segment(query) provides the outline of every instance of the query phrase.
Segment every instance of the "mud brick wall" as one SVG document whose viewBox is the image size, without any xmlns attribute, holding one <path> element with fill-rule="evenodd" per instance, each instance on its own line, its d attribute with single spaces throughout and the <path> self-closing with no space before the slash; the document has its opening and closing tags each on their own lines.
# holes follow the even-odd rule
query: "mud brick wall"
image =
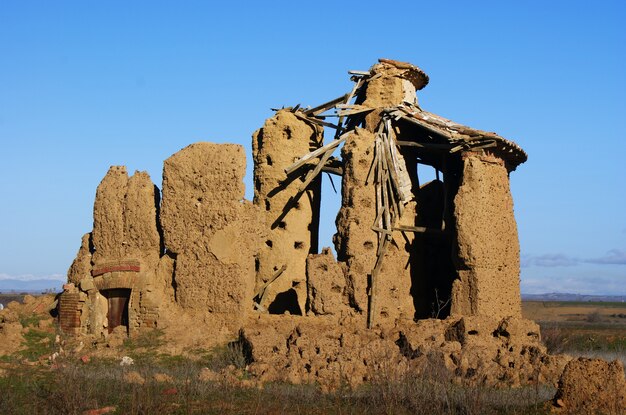
<svg viewBox="0 0 626 415">
<path fill-rule="evenodd" d="M 342 151 L 344 162 L 344 172 L 342 184 L 342 204 L 336 221 L 337 227 L 335 242 L 339 260 L 347 264 L 347 291 L 351 306 L 364 313 L 368 308 L 368 279 L 375 264 L 378 245 L 377 234 L 371 228 L 377 215 L 375 190 L 371 183 L 366 184 L 367 176 L 374 157 L 374 134 L 364 129 L 357 129 L 355 133 L 348 136 Z M 399 318 L 413 318 L 414 310 L 413 301 L 410 293 L 411 285 L 410 270 L 407 266 L 409 259 L 408 245 L 400 232 L 394 232 L 394 239 L 398 244 L 390 244 L 379 275 L 377 298 L 377 317 L 392 319 Z"/>
<path fill-rule="evenodd" d="M 256 228 L 254 218 L 258 211 L 251 203 L 243 201 L 244 194 L 245 154 L 242 146 L 201 142 L 188 146 L 165 161 L 163 175 L 163 199 L 160 217 L 166 250 L 176 258 L 174 281 L 176 301 L 185 309 L 216 313 L 225 313 L 240 318 L 252 305 L 252 292 L 254 281 L 254 254 L 258 237 L 253 235 Z"/>
<path fill-rule="evenodd" d="M 298 118 L 288 110 L 281 110 L 265 122 L 264 126 L 253 134 L 254 180 L 255 186 L 254 203 L 259 206 L 263 214 L 260 218 L 268 231 L 267 239 L 261 247 L 257 261 L 257 289 L 270 279 L 283 265 L 287 267 L 281 276 L 268 287 L 260 305 L 272 312 L 281 313 L 284 309 L 297 310 L 297 314 L 304 314 L 307 296 L 306 277 L 306 258 L 309 253 L 317 253 L 320 193 L 320 179 L 316 179 L 294 204 L 290 205 L 290 201 L 297 193 L 309 168 L 303 167 L 288 178 L 284 170 L 305 155 L 317 147 L 316 143 L 322 143 L 322 129 Z"/>
<path fill-rule="evenodd" d="M 494 317 L 521 316 L 519 243 L 507 170 L 502 160 L 493 156 L 468 152 L 463 155 L 463 173 L 459 190 L 454 200 L 457 238 L 457 267 L 459 279 L 453 283 L 452 302 L 452 315 L 488 315 Z"/>
<path fill-rule="evenodd" d="M 67 273 L 68 278 L 68 282 L 78 285 L 82 279 L 90 276 L 92 255 L 91 238 L 91 233 L 83 235 L 80 248 Z"/>
<path fill-rule="evenodd" d="M 94 205 L 94 225 L 92 235 L 93 251 L 93 260 L 95 264 L 124 258 L 140 259 L 147 264 L 147 268 L 154 268 L 160 256 L 161 250 L 160 236 L 157 227 L 157 216 L 159 195 L 147 172 L 137 172 L 129 179 L 125 166 L 112 166 L 103 179 L 97 189 Z"/>
<path fill-rule="evenodd" d="M 65 292 L 59 296 L 59 304 L 58 308 L 59 312 L 59 323 L 62 330 L 66 333 L 75 334 L 79 333 L 81 325 L 81 314 L 82 304 L 79 292 L 73 293 Z"/>
</svg>

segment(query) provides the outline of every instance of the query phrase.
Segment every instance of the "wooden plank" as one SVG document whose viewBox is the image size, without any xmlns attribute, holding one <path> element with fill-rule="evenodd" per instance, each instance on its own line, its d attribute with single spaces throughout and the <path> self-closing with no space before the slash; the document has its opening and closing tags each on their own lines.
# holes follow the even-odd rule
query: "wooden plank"
<svg viewBox="0 0 626 415">
<path fill-rule="evenodd" d="M 446 138 L 450 138 L 451 136 L 449 132 L 431 126 L 425 122 L 412 117 L 407 116 L 403 116 L 399 119 L 412 123 L 425 129 L 426 130 L 439 136 L 442 136 Z"/>
<path fill-rule="evenodd" d="M 265 293 L 267 287 L 280 277 L 287 268 L 286 264 L 281 267 L 281 268 L 277 270 L 274 274 L 266 283 L 261 286 L 253 298 L 259 298 L 259 303 L 262 302 L 263 297 Z"/>
<path fill-rule="evenodd" d="M 371 73 L 368 71 L 351 70 L 347 72 L 349 73 L 347 74 L 354 75 L 358 75 L 369 76 Z"/>
<path fill-rule="evenodd" d="M 338 111 L 337 114 L 338 116 L 343 117 L 350 116 L 367 112 L 370 112 L 374 110 L 374 108 L 364 107 L 363 108 L 347 109 L 343 109 Z"/>
<path fill-rule="evenodd" d="M 328 160 L 332 154 L 333 149 L 329 149 L 323 156 L 315 168 L 308 173 L 304 181 L 300 187 L 298 193 L 298 197 L 295 198 L 298 199 L 300 194 L 304 192 L 312 181 L 317 177 Z"/>
<path fill-rule="evenodd" d="M 371 226 L 370 229 L 378 233 L 379 233 L 387 235 L 392 235 L 392 231 L 385 229 L 381 227 L 375 226 Z"/>
<path fill-rule="evenodd" d="M 393 228 L 394 231 L 408 232 L 419 233 L 427 233 L 438 234 L 442 233 L 442 230 L 434 228 L 430 228 L 413 226 L 406 226 L 403 225 L 394 227 Z"/>
<path fill-rule="evenodd" d="M 344 101 L 348 95 L 349 94 L 346 94 L 342 96 L 334 99 L 311 109 L 303 111 L 306 115 L 316 115 L 324 112 L 332 108 L 337 104 Z"/>
<path fill-rule="evenodd" d="M 300 119 L 306 122 L 310 122 L 318 125 L 327 127 L 335 129 L 339 129 L 339 126 L 335 124 L 330 123 L 317 118 L 309 117 L 299 112 L 294 113 L 294 115 Z"/>
<path fill-rule="evenodd" d="M 341 176 L 343 175 L 344 166 L 342 161 L 334 157 L 330 157 L 322 168 L 322 172 L 324 172 Z M 331 178 L 331 184 L 333 184 L 334 189 L 334 185 Z"/>
<path fill-rule="evenodd" d="M 285 168 L 285 173 L 288 175 L 292 173 L 300 167 L 309 161 L 323 154 L 327 151 L 336 147 L 344 141 L 349 133 L 346 133 L 337 139 L 305 155 L 296 162 L 286 169 Z"/>
<path fill-rule="evenodd" d="M 398 146 L 405 147 L 413 147 L 429 149 L 436 150 L 449 150 L 453 147 L 449 144 L 439 143 L 420 143 L 409 141 L 405 141 L 399 140 L 395 142 Z"/>
<path fill-rule="evenodd" d="M 370 329 L 375 326 L 378 307 L 377 301 L 378 299 L 378 282 L 380 269 L 382 265 L 383 259 L 386 252 L 389 240 L 387 236 L 383 240 L 383 244 L 382 249 L 379 255 L 378 255 L 376 263 L 371 273 L 369 296 L 368 318 L 367 325 Z"/>
</svg>

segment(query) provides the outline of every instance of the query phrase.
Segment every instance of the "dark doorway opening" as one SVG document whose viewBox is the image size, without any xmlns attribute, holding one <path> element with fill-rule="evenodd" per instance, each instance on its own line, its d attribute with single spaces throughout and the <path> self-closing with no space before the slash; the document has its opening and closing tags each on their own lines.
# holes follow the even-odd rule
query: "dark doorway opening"
<svg viewBox="0 0 626 415">
<path fill-rule="evenodd" d="M 284 292 L 277 294 L 274 301 L 269 305 L 268 310 L 269 314 L 284 314 L 286 311 L 293 315 L 302 315 L 299 304 L 296 290 L 292 288 Z"/>
<path fill-rule="evenodd" d="M 422 231 L 416 232 L 410 248 L 411 254 L 410 264 L 411 270 L 411 293 L 415 311 L 414 320 L 433 318 L 444 319 L 450 315 L 452 298 L 452 287 L 456 274 L 453 258 L 455 242 L 454 225 L 454 198 L 458 190 L 458 184 L 462 165 L 460 157 L 426 149 L 402 147 L 401 151 L 404 157 L 412 182 L 412 189 L 416 203 L 415 221 L 414 226 Z"/>
<path fill-rule="evenodd" d="M 131 289 L 111 289 L 102 291 L 103 296 L 107 298 L 108 306 L 107 321 L 108 319 L 108 332 L 111 333 L 117 326 L 125 326 L 128 333 L 129 321 L 129 304 Z"/>
</svg>

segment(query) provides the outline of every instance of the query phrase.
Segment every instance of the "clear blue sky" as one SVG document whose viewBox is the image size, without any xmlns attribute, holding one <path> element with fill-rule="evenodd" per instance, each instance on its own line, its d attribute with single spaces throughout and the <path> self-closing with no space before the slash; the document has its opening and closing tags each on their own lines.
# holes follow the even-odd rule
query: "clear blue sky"
<svg viewBox="0 0 626 415">
<path fill-rule="evenodd" d="M 319 104 L 351 89 L 347 69 L 368 69 L 380 56 L 411 62 L 427 71 L 432 82 L 418 95 L 423 108 L 472 127 L 494 131 L 520 144 L 530 156 L 511 176 L 522 251 L 522 292 L 532 293 L 553 291 L 626 295 L 626 133 L 626 1 L 426 2 L 218 2 L 93 2 L 0 0 L 0 278 L 31 278 L 64 275 L 79 246 L 82 233 L 90 231 L 94 191 L 110 165 L 125 164 L 129 170 L 147 170 L 157 185 L 161 184 L 162 161 L 186 145 L 198 141 L 241 143 L 250 151 L 250 136 L 271 114 L 270 107 Z M 333 224 L 332 205 L 323 221 Z M 251 179 L 246 177 L 249 198 Z"/>
</svg>

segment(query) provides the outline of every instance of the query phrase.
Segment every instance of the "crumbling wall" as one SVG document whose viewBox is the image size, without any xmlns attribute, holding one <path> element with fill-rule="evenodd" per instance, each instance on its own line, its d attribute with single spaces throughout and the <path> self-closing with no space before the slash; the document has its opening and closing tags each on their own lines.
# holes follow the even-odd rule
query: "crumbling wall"
<svg viewBox="0 0 626 415">
<path fill-rule="evenodd" d="M 365 329 L 360 320 L 347 318 L 339 321 L 322 317 L 301 319 L 290 316 L 273 316 L 263 315 L 250 320 L 241 332 L 241 341 L 250 356 L 249 372 L 257 382 L 287 381 L 294 383 L 317 383 L 325 390 L 332 390 L 342 385 L 354 387 L 376 379 L 386 381 L 418 376 L 427 381 L 436 371 L 435 381 L 449 381 L 454 379 L 468 385 L 513 386 L 543 384 L 555 384 L 569 358 L 565 356 L 549 356 L 540 341 L 538 325 L 528 320 L 512 318 L 500 320 L 488 317 L 477 317 L 441 320 L 431 319 L 415 322 L 403 321 L 396 325 Z"/>
<path fill-rule="evenodd" d="M 81 288 L 75 292 L 81 294 L 80 327 L 92 333 L 101 333 L 107 326 L 107 311 L 106 299 L 102 295 L 106 290 L 119 288 L 132 289 L 129 304 L 129 331 L 145 326 L 152 327 L 156 326 L 163 287 L 155 277 L 162 250 L 157 220 L 159 193 L 146 172 L 137 172 L 129 178 L 125 166 L 112 166 L 97 188 L 93 216 L 94 220 L 92 232 L 83 236 L 81 247 L 68 273 L 68 280 Z M 65 305 L 59 313 L 62 322 L 67 313 Z"/>
<path fill-rule="evenodd" d="M 416 85 L 411 81 L 409 73 L 413 71 L 408 65 L 404 67 L 399 67 L 391 63 L 382 62 L 374 65 L 370 70 L 371 76 L 367 83 L 364 98 L 363 105 L 373 108 L 379 108 L 392 107 L 407 102 L 417 104 Z M 424 85 L 417 85 L 421 88 Z"/>
<path fill-rule="evenodd" d="M 68 282 L 77 285 L 85 278 L 90 278 L 91 274 L 92 249 L 91 242 L 91 233 L 83 235 L 80 248 L 67 273 Z"/>
<path fill-rule="evenodd" d="M 161 253 L 160 235 L 157 226 L 158 193 L 147 172 L 137 172 L 129 179 L 125 166 L 112 166 L 98 187 L 94 204 L 94 225 L 92 235 L 94 269 L 98 268 L 100 264 L 118 260 L 134 259 L 147 262 L 151 265 L 158 261 Z"/>
<path fill-rule="evenodd" d="M 566 414 L 626 414 L 626 379 L 623 366 L 619 360 L 609 362 L 599 359 L 578 358 L 570 361 L 565 367 L 558 383 L 558 389 L 554 398 L 554 405 Z"/>
<path fill-rule="evenodd" d="M 285 170 L 301 157 L 322 144 L 322 129 L 300 119 L 289 110 L 281 110 L 266 121 L 263 127 L 253 134 L 254 182 L 254 203 L 259 206 L 264 215 L 259 217 L 268 231 L 268 235 L 258 254 L 256 292 L 266 283 L 284 266 L 287 266 L 280 276 L 266 288 L 260 300 L 261 307 L 275 313 L 286 311 L 304 315 L 307 295 L 306 278 L 306 258 L 311 253 L 317 253 L 320 193 L 320 179 L 316 179 L 299 198 L 295 200 L 308 170 L 305 166 L 287 177 Z"/>
<path fill-rule="evenodd" d="M 245 155 L 242 146 L 201 142 L 190 145 L 167 159 L 164 164 L 161 218 L 165 248 L 170 255 L 175 258 L 175 273 L 173 282 L 176 300 L 184 310 L 210 313 L 234 324 L 251 308 L 254 282 L 254 257 L 260 237 L 256 219 L 259 210 L 250 203 L 243 200 L 244 194 Z"/>
<path fill-rule="evenodd" d="M 342 204 L 336 220 L 337 230 L 335 241 L 339 261 L 345 262 L 347 266 L 347 290 L 351 306 L 360 312 L 368 311 L 368 280 L 376 262 L 378 243 L 377 234 L 371 229 L 377 216 L 376 197 L 371 176 L 368 183 L 368 174 L 374 158 L 374 136 L 369 130 L 357 128 L 354 133 L 348 136 L 342 150 L 342 155 L 344 162 L 344 172 L 342 182 Z M 383 259 L 376 296 L 376 319 L 413 318 L 414 308 L 411 295 L 411 278 L 409 266 L 409 252 L 413 235 L 404 236 L 399 232 L 393 232 L 393 241 Z M 410 218 L 413 210 L 409 208 L 405 213 L 406 218 Z"/>
<path fill-rule="evenodd" d="M 323 253 L 308 255 L 306 266 L 309 307 L 311 312 L 316 315 L 337 315 L 348 314 L 351 310 L 346 289 L 345 263 L 337 263 L 330 248 L 324 248 Z"/>
<path fill-rule="evenodd" d="M 458 269 L 458 278 L 453 285 L 451 312 L 455 315 L 488 315 L 496 317 L 521 316 L 519 244 L 507 169 L 501 159 L 491 156 L 468 152 L 463 155 L 463 171 L 460 188 L 454 200 L 457 238 Z"/>
</svg>

